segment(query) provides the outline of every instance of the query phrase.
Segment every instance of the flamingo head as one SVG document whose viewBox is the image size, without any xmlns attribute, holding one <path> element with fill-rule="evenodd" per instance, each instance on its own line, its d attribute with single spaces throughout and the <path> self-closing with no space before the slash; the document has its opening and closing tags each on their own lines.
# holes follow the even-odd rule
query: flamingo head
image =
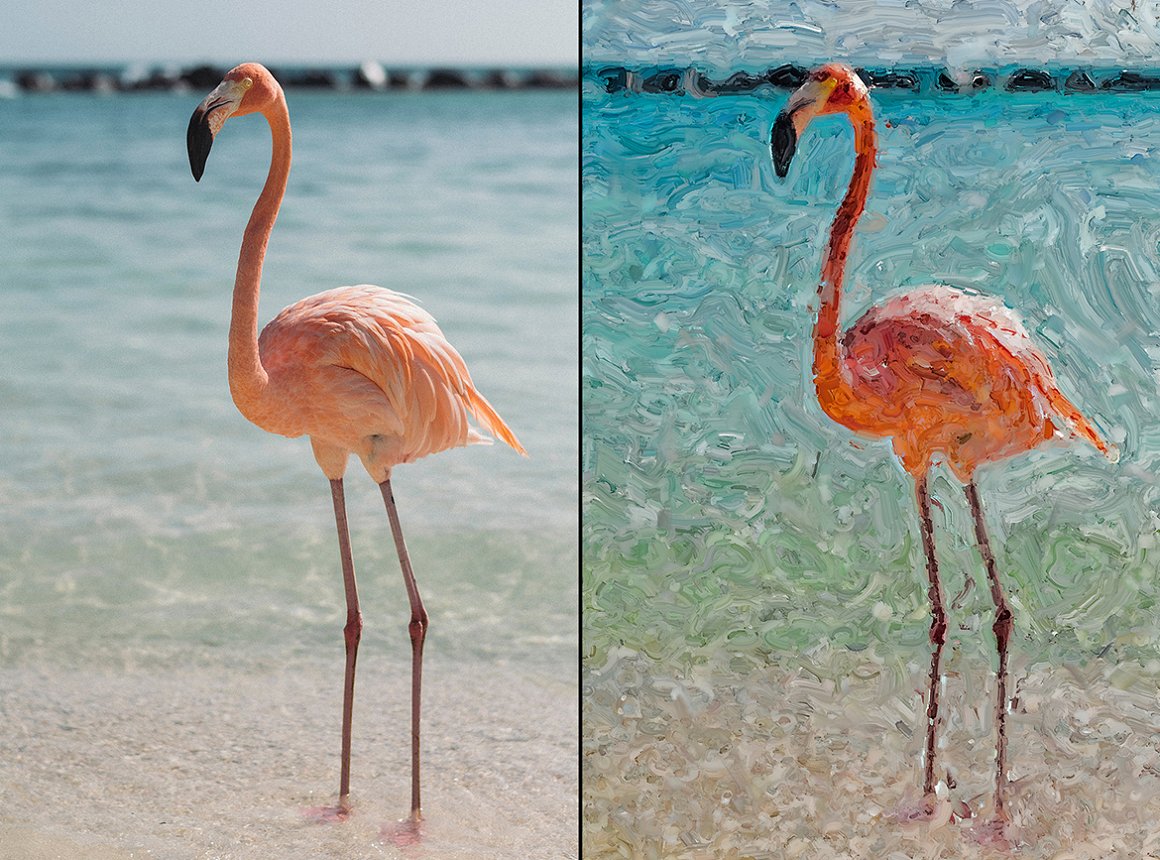
<svg viewBox="0 0 1160 860">
<path fill-rule="evenodd" d="M 844 113 L 854 117 L 864 114 L 868 117 L 870 110 L 868 90 L 865 84 L 853 69 L 843 64 L 830 63 L 813 70 L 799 89 L 792 94 L 773 125 L 771 136 L 771 151 L 776 173 L 781 178 L 785 177 L 796 149 L 796 141 L 814 117 L 827 114 Z"/>
<path fill-rule="evenodd" d="M 230 70 L 219 85 L 205 98 L 192 115 L 187 132 L 187 148 L 192 172 L 195 180 L 200 181 L 214 139 L 228 118 L 261 111 L 281 97 L 281 88 L 271 73 L 262 65 L 255 63 L 244 63 Z"/>
</svg>

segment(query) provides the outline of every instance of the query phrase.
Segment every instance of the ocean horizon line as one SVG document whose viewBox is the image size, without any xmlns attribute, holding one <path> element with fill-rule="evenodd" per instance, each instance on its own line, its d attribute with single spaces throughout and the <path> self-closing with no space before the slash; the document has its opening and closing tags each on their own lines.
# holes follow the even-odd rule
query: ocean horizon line
<svg viewBox="0 0 1160 860">
<path fill-rule="evenodd" d="M 992 89 L 1014 92 L 1058 92 L 1062 93 L 1137 92 L 1160 90 L 1160 66 L 1134 67 L 1093 64 L 1052 62 L 1039 64 L 1025 63 L 983 64 L 952 69 L 944 64 L 903 63 L 871 66 L 856 65 L 855 70 L 869 87 L 931 94 L 967 94 Z M 582 78 L 602 83 L 606 92 L 647 93 L 700 96 L 746 94 L 762 88 L 793 89 L 801 85 L 813 64 L 784 62 L 761 69 L 751 67 L 715 76 L 695 66 L 672 63 L 643 64 L 633 68 L 614 61 L 608 62 L 588 61 L 581 69 Z"/>
<path fill-rule="evenodd" d="M 579 67 L 569 65 L 431 64 L 422 65 L 388 64 L 370 60 L 359 63 L 270 63 L 266 64 L 286 89 L 397 91 L 418 90 L 532 90 L 576 88 L 579 84 Z M 209 62 L 185 63 L 157 63 L 127 61 L 100 63 L 0 63 L 0 96 L 62 92 L 121 93 L 198 90 L 216 85 L 231 66 Z"/>
</svg>

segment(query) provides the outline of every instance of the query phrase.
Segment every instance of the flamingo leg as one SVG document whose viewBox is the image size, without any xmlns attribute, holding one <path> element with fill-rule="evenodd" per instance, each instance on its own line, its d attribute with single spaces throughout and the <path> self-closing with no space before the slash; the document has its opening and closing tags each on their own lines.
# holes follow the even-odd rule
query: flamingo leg
<svg viewBox="0 0 1160 860">
<path fill-rule="evenodd" d="M 928 803 L 933 800 L 935 788 L 934 767 L 939 704 L 940 662 L 946 637 L 947 623 L 933 537 L 933 525 L 930 512 L 930 502 L 926 474 L 916 476 L 916 493 L 920 516 L 921 533 L 929 581 L 928 596 L 931 606 L 932 622 L 929 636 L 933 647 L 929 680 L 929 692 L 927 702 L 927 724 L 923 791 Z"/>
<path fill-rule="evenodd" d="M 350 811 L 349 795 L 351 736 L 355 671 L 357 652 L 362 630 L 362 619 L 357 591 L 344 497 L 343 482 L 340 478 L 330 480 L 341 556 L 347 609 L 347 622 L 344 628 L 346 656 L 344 687 L 339 812 L 344 814 Z"/>
<path fill-rule="evenodd" d="M 1013 615 L 1007 602 L 997 574 L 995 562 L 985 527 L 981 505 L 975 484 L 972 480 L 966 486 L 966 493 L 974 520 L 977 541 L 986 569 L 996 613 L 993 629 L 996 638 L 999 661 L 997 680 L 996 714 L 995 719 L 997 732 L 996 761 L 995 819 L 1006 820 L 1005 795 L 1007 747 L 1006 718 L 1007 708 L 1007 679 L 1008 645 L 1013 626 Z"/>
<path fill-rule="evenodd" d="M 422 652 L 428 626 L 428 617 L 421 599 L 405 543 L 389 477 L 380 485 L 398 555 L 411 610 L 409 632 L 412 648 L 411 739 L 412 766 L 411 795 L 411 821 L 418 821 L 421 817 L 420 786 L 420 730 L 421 706 Z"/>
</svg>

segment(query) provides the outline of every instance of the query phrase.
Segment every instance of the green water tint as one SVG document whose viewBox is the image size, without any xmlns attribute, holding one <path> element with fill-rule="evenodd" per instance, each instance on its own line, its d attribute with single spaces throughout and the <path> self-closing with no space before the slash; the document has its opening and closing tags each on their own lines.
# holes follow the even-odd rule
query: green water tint
<svg viewBox="0 0 1160 860">
<path fill-rule="evenodd" d="M 847 650 L 854 663 L 868 655 L 905 660 L 927 653 L 929 612 L 918 536 L 875 558 L 852 563 L 797 536 L 774 529 L 745 537 L 720 528 L 690 533 L 639 532 L 634 542 L 588 542 L 583 570 L 584 660 L 599 667 L 618 646 L 641 652 L 654 661 L 685 670 L 710 661 L 715 653 L 728 652 L 758 665 L 766 661 L 811 666 L 817 653 Z M 1154 613 L 1158 584 L 1135 574 L 1147 557 L 1127 558 L 1113 541 L 1095 540 L 1069 527 L 1044 538 L 1026 528 L 1008 538 L 999 563 L 1015 609 L 1014 648 L 1022 657 L 1080 662 L 1113 652 L 1112 660 L 1145 660 L 1155 656 Z M 992 608 L 979 561 L 962 552 L 942 553 L 948 601 L 960 588 L 968 571 L 977 584 L 961 609 L 951 610 L 951 640 L 971 651 L 993 654 Z M 1034 559 L 1036 568 L 1012 567 L 1011 559 Z M 975 563 L 973 570 L 963 570 L 962 561 Z"/>
<path fill-rule="evenodd" d="M 229 529 L 129 540 L 118 534 L 86 535 L 83 540 L 25 544 L 22 555 L 0 543 L 0 660 L 11 666 L 51 663 L 65 667 L 218 665 L 281 666 L 341 654 L 345 607 L 336 540 L 325 523 L 312 528 L 253 530 Z M 431 652 L 455 660 L 511 663 L 555 672 L 575 664 L 576 548 L 570 541 L 547 541 L 536 532 L 458 532 L 436 535 L 418 532 L 407 540 L 432 625 L 428 646 Z M 352 533 L 368 648 L 401 660 L 409 658 L 407 601 L 386 522 L 381 529 L 359 528 Z"/>
</svg>

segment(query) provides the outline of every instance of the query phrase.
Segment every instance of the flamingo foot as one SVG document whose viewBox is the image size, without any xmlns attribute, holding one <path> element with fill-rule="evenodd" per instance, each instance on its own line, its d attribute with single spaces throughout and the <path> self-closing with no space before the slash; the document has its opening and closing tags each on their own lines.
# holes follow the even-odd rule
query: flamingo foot
<svg viewBox="0 0 1160 860">
<path fill-rule="evenodd" d="M 422 840 L 422 818 L 419 813 L 415 813 L 410 816 L 393 824 L 385 825 L 381 828 L 380 839 L 398 847 L 403 848 L 419 844 Z"/>
<path fill-rule="evenodd" d="M 974 818 L 974 813 L 969 805 L 964 801 L 960 799 L 953 804 L 950 821 L 956 824 L 962 821 Z"/>
<path fill-rule="evenodd" d="M 952 820 L 953 809 L 950 799 L 940 799 L 934 794 L 928 794 L 916 801 L 907 799 L 902 802 L 890 816 L 893 820 L 902 825 L 915 824 L 921 822 L 929 822 L 933 825 L 940 826 Z"/>
<path fill-rule="evenodd" d="M 1006 816 L 995 816 L 986 821 L 979 822 L 969 830 L 970 839 L 977 844 L 1002 850 L 1011 850 L 1015 848 L 1015 844 L 1008 830 L 1010 823 Z"/>
<path fill-rule="evenodd" d="M 333 824 L 345 822 L 351 816 L 352 806 L 348 798 L 344 798 L 335 806 L 309 807 L 302 810 L 302 815 L 309 820 L 319 824 Z"/>
</svg>

